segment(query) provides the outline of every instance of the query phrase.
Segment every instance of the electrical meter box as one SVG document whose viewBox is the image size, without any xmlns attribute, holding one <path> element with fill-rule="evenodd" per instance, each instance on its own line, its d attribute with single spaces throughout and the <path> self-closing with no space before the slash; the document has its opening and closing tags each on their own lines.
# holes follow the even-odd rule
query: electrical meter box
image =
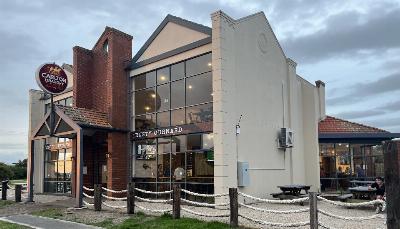
<svg viewBox="0 0 400 229">
<path fill-rule="evenodd" d="M 238 186 L 240 187 L 244 187 L 249 186 L 250 182 L 249 175 L 249 163 L 247 162 L 238 162 L 238 167 L 237 165 L 238 173 Z"/>
</svg>

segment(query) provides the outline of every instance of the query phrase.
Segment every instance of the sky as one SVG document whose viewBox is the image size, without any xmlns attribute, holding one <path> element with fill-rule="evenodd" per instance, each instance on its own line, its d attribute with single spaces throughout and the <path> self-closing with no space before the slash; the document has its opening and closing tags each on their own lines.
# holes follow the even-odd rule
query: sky
<svg viewBox="0 0 400 229">
<path fill-rule="evenodd" d="M 140 1 L 118 0 L 98 0 L 94 1 L 72 0 L 0 0 L 0 108 L 0 162 L 12 163 L 27 157 L 28 127 L 28 97 L 29 89 L 38 89 L 35 79 L 35 72 L 40 64 L 47 62 L 72 63 L 72 47 L 77 45 L 86 48 L 91 49 L 106 26 L 114 27 L 133 36 L 133 55 L 137 52 L 168 13 L 211 27 L 211 13 L 221 10 L 236 19 L 261 11 L 265 13 L 286 55 L 297 62 L 297 73 L 311 82 L 322 79 L 326 84 L 326 110 L 329 115 L 381 128 L 393 132 L 400 133 L 400 0 L 348 0 L 344 1 L 334 0 L 265 0 L 261 1 L 249 0 L 154 0 Z"/>
</svg>

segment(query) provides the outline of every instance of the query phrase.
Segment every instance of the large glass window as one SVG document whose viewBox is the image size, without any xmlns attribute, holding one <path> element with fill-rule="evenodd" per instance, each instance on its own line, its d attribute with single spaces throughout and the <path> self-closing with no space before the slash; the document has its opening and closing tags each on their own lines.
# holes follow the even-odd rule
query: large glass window
<svg viewBox="0 0 400 229">
<path fill-rule="evenodd" d="M 153 128 L 212 121 L 212 84 L 211 61 L 211 54 L 209 53 L 169 66 L 164 67 L 132 78 L 131 95 L 133 99 L 132 119 L 136 130 L 152 129 Z"/>
</svg>

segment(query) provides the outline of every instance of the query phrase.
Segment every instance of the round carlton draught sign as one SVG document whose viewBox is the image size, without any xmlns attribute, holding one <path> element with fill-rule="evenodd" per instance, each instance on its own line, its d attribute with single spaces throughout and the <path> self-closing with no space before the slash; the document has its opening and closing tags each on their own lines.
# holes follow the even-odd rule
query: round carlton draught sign
<svg viewBox="0 0 400 229">
<path fill-rule="evenodd" d="M 46 92 L 50 94 L 59 94 L 64 92 L 67 87 L 68 83 L 68 79 L 66 74 L 63 69 L 59 66 L 55 64 L 51 63 L 46 63 L 39 67 L 39 68 L 36 74 L 36 80 L 40 88 Z"/>
</svg>

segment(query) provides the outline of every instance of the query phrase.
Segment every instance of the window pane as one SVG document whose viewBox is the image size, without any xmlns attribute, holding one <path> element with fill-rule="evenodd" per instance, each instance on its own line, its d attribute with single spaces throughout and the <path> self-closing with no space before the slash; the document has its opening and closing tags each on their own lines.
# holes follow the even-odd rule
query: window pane
<svg viewBox="0 0 400 229">
<path fill-rule="evenodd" d="M 202 148 L 205 149 L 214 149 L 213 134 L 214 133 L 209 133 L 211 134 L 203 134 L 202 139 L 203 139 L 202 144 Z"/>
<path fill-rule="evenodd" d="M 214 163 L 209 158 L 207 152 L 189 152 L 191 153 L 187 153 L 187 175 L 188 173 L 187 180 L 189 182 L 203 182 L 202 178 L 209 177 L 213 177 L 214 173 Z"/>
<path fill-rule="evenodd" d="M 172 152 L 185 152 L 187 149 L 187 144 L 186 135 L 182 135 L 178 136 L 172 136 L 172 143 L 171 141 L 172 147 Z"/>
<path fill-rule="evenodd" d="M 171 138 L 169 137 L 165 137 L 167 138 L 158 138 L 158 154 L 170 153 L 171 151 Z"/>
<path fill-rule="evenodd" d="M 172 82 L 171 85 L 171 109 L 177 108 L 185 106 L 185 85 L 184 80 L 178 80 L 180 81 Z"/>
<path fill-rule="evenodd" d="M 200 134 L 194 134 L 192 135 L 187 135 L 187 150 L 198 150 L 202 149 L 202 135 Z"/>
<path fill-rule="evenodd" d="M 151 113 L 155 111 L 155 97 L 156 97 L 154 88 L 149 89 L 143 90 L 136 92 L 135 93 L 135 114 L 137 115 L 147 113 Z"/>
<path fill-rule="evenodd" d="M 201 103 L 208 102 L 212 101 L 212 80 L 211 73 L 206 73 L 201 75 L 190 78 L 189 77 L 186 81 L 187 105 L 193 105 Z"/>
<path fill-rule="evenodd" d="M 166 127 L 170 126 L 170 112 L 168 111 L 164 112 L 162 112 L 157 114 L 157 127 Z"/>
<path fill-rule="evenodd" d="M 152 72 L 151 72 L 144 74 L 138 76 L 133 78 L 134 80 L 135 91 L 136 90 L 144 88 L 152 87 L 155 85 L 156 79 L 156 72 L 154 71 Z"/>
<path fill-rule="evenodd" d="M 211 53 L 186 61 L 186 76 L 189 76 L 197 74 L 206 72 L 211 71 Z"/>
<path fill-rule="evenodd" d="M 72 107 L 73 105 L 73 101 L 72 97 L 70 97 L 66 99 L 66 106 L 68 106 Z"/>
<path fill-rule="evenodd" d="M 156 143 L 154 139 L 149 139 L 151 140 L 136 141 L 136 159 L 152 160 L 153 159 L 155 160 L 156 151 L 157 151 L 156 147 Z"/>
<path fill-rule="evenodd" d="M 48 181 L 53 181 L 57 180 L 57 171 L 56 162 L 46 162 L 45 165 L 45 179 Z"/>
<path fill-rule="evenodd" d="M 165 67 L 167 68 L 164 68 L 157 70 L 157 84 L 162 84 L 170 81 L 169 68 L 170 67 Z"/>
<path fill-rule="evenodd" d="M 171 154 L 172 158 L 171 159 L 172 169 L 171 167 L 172 177 L 173 179 L 171 180 L 178 182 L 185 181 L 186 174 L 185 163 L 185 153 L 175 153 Z"/>
<path fill-rule="evenodd" d="M 138 130 L 143 130 L 155 128 L 156 124 L 156 115 L 154 114 L 145 114 L 147 115 L 136 116 L 135 119 L 135 129 Z"/>
<path fill-rule="evenodd" d="M 184 78 L 185 75 L 184 70 L 184 62 L 182 62 L 171 66 L 171 79 L 172 81 Z"/>
<path fill-rule="evenodd" d="M 212 103 L 208 103 L 210 104 L 206 104 L 192 107 L 186 108 L 186 116 L 187 124 L 193 123 L 206 122 L 212 121 L 213 115 L 213 110 Z"/>
<path fill-rule="evenodd" d="M 175 110 L 171 111 L 171 126 L 181 125 L 185 124 L 185 110 L 183 109 L 177 109 L 179 110 Z"/>
<path fill-rule="evenodd" d="M 158 154 L 158 162 L 157 169 L 158 181 L 161 182 L 169 182 L 170 180 L 171 171 L 170 170 L 170 153 L 166 153 L 168 154 Z"/>
<path fill-rule="evenodd" d="M 157 95 L 156 100 L 157 105 L 156 106 L 156 110 L 159 111 L 169 110 L 170 108 L 170 87 L 169 83 L 157 87 Z"/>
</svg>

